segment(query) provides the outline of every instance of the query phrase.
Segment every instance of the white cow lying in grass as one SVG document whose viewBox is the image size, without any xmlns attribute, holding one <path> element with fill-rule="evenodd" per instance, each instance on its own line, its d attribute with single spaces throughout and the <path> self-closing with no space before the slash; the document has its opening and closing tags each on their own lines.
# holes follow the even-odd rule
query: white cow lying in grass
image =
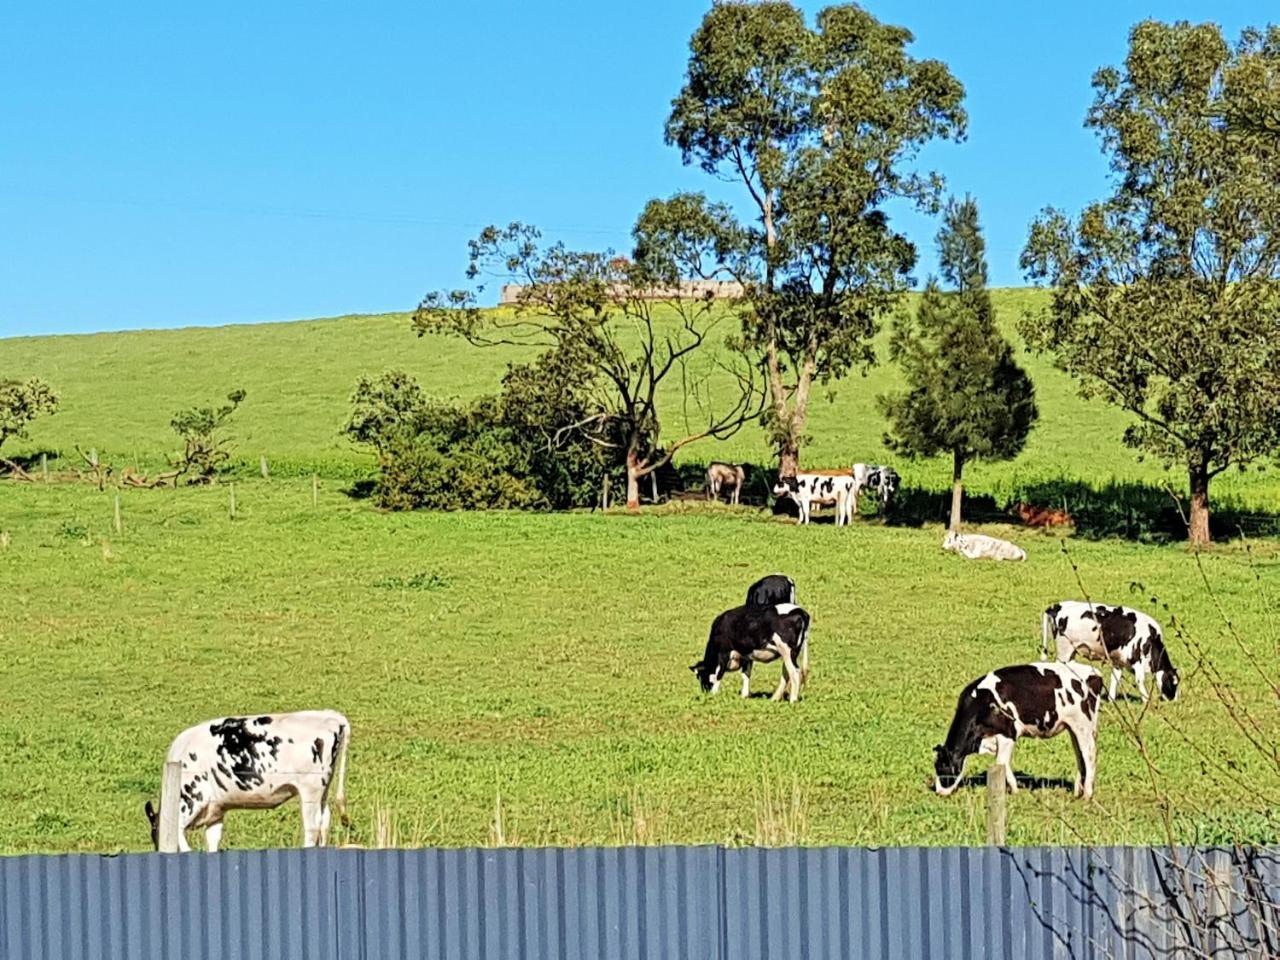
<svg viewBox="0 0 1280 960">
<path fill-rule="evenodd" d="M 303 847 L 326 846 L 332 801 L 341 815 L 345 807 L 345 771 L 350 732 L 350 722 L 339 712 L 324 710 L 210 720 L 185 730 L 173 740 L 165 760 L 182 764 L 178 798 L 162 794 L 158 811 L 149 800 L 145 805 L 154 845 L 158 848 L 160 815 L 176 803 L 179 811 L 178 850 L 190 851 L 184 832 L 205 827 L 207 851 L 217 852 L 225 813 L 233 809 L 272 809 L 297 794 L 302 808 Z"/>
<path fill-rule="evenodd" d="M 1015 560 L 1022 561 L 1026 559 L 1025 551 L 1010 542 L 981 534 L 961 534 L 949 529 L 942 545 L 943 549 L 953 551 L 960 555 L 970 559 L 988 558 L 998 560 Z"/>
</svg>

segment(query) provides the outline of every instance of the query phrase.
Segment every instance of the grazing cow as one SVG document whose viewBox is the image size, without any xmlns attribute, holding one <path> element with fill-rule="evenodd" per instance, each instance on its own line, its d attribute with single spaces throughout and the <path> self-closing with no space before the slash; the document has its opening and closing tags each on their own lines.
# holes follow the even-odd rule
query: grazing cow
<svg viewBox="0 0 1280 960">
<path fill-rule="evenodd" d="M 900 483 L 900 476 L 894 468 L 882 465 L 871 466 L 868 472 L 863 487 L 875 491 L 880 515 L 886 514 L 890 508 Z"/>
<path fill-rule="evenodd" d="M 962 534 L 949 529 L 941 546 L 945 550 L 950 550 L 969 559 L 988 558 L 998 560 L 1012 560 L 1023 561 L 1027 558 L 1025 551 L 1010 542 L 981 534 Z"/>
<path fill-rule="evenodd" d="M 837 527 L 848 523 L 857 505 L 857 489 L 855 477 L 845 473 L 823 473 L 807 472 L 791 477 L 780 477 L 773 488 L 774 495 L 778 497 L 789 497 L 797 503 L 799 510 L 798 524 L 809 524 L 813 505 L 835 505 Z"/>
<path fill-rule="evenodd" d="M 1096 734 L 1102 680 L 1100 672 L 1083 664 L 1037 663 L 999 668 L 972 682 L 963 689 L 945 744 L 935 746 L 935 792 L 948 797 L 959 785 L 968 755 L 976 753 L 995 755 L 996 762 L 1004 765 L 1007 787 L 1012 791 L 1018 790 L 1011 763 L 1015 741 L 1020 737 L 1050 738 L 1066 730 L 1071 736 L 1077 762 L 1074 795 L 1090 798 L 1094 791 L 1096 764 Z"/>
<path fill-rule="evenodd" d="M 727 610 L 714 619 L 702 660 L 689 668 L 697 675 L 703 692 L 717 693 L 722 678 L 728 671 L 739 670 L 743 673 L 741 696 L 749 697 L 750 675 L 754 662 L 766 663 L 781 657 L 784 673 L 771 699 L 780 700 L 785 692 L 791 702 L 795 702 L 809 671 L 808 639 L 810 618 L 806 611 L 792 603 L 782 603 L 768 608 L 757 608 L 745 605 Z"/>
<path fill-rule="evenodd" d="M 165 762 L 181 762 L 179 797 L 161 795 L 159 811 L 148 800 L 145 805 L 153 843 L 158 849 L 159 817 L 172 803 L 179 806 L 179 850 L 190 851 L 185 831 L 205 827 L 207 851 L 217 852 L 225 813 L 233 809 L 271 809 L 298 795 L 302 807 L 303 847 L 326 846 L 331 804 L 342 814 L 345 808 L 345 772 L 350 733 L 350 722 L 340 713 L 326 710 L 243 717 L 228 717 L 201 723 L 182 732 L 172 741 Z"/>
<path fill-rule="evenodd" d="M 765 577 L 753 584 L 748 591 L 746 605 L 752 607 L 772 607 L 778 604 L 785 603 L 794 604 L 796 600 L 795 595 L 795 584 L 792 579 L 782 574 L 773 574 Z"/>
<path fill-rule="evenodd" d="M 745 467 L 741 465 L 713 462 L 708 467 L 706 475 L 707 496 L 708 500 L 718 499 L 722 488 L 732 488 L 731 503 L 735 505 L 739 503 L 740 492 L 745 483 Z"/>
<path fill-rule="evenodd" d="M 1059 526 L 1074 526 L 1074 520 L 1068 512 L 1062 509 L 1035 506 L 1024 502 L 1019 502 L 1014 507 L 1015 511 L 1025 525 L 1033 527 L 1040 527 L 1047 528 Z"/>
<path fill-rule="evenodd" d="M 1108 698 L 1115 700 L 1122 669 L 1131 669 L 1143 702 L 1149 700 L 1145 677 L 1152 676 L 1163 697 L 1170 701 L 1177 697 L 1180 680 L 1166 649 L 1160 624 L 1147 614 L 1121 606 L 1111 607 L 1079 601 L 1065 600 L 1046 608 L 1042 618 L 1042 655 L 1047 658 L 1050 637 L 1056 641 L 1056 659 L 1060 662 L 1069 661 L 1078 653 L 1091 660 L 1110 662 L 1111 670 Z"/>
</svg>

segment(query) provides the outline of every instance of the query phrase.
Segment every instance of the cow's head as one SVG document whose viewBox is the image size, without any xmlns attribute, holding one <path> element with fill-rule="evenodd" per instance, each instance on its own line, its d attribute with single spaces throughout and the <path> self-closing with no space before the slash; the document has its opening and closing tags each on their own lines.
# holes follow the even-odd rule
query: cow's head
<svg viewBox="0 0 1280 960">
<path fill-rule="evenodd" d="M 1176 699 L 1179 690 L 1180 678 L 1178 672 L 1166 658 L 1164 667 L 1155 671 L 1155 680 L 1164 699 L 1172 701 Z"/>
<path fill-rule="evenodd" d="M 149 822 L 151 840 L 154 849 L 158 850 L 159 817 L 157 811 L 150 800 L 145 802 L 144 810 Z"/>
<path fill-rule="evenodd" d="M 878 486 L 881 502 L 886 506 L 891 502 L 897 491 L 900 479 L 897 473 L 890 468 L 885 468 L 881 471 Z"/>
<path fill-rule="evenodd" d="M 934 747 L 935 757 L 935 791 L 941 796 L 949 796 L 957 789 L 960 784 L 967 756 L 949 748 L 945 745 L 939 744 Z"/>
<path fill-rule="evenodd" d="M 690 670 L 697 676 L 703 693 L 712 691 L 712 679 L 714 671 L 714 666 L 706 661 L 701 661 L 690 666 Z"/>
<path fill-rule="evenodd" d="M 780 476 L 772 489 L 773 494 L 777 497 L 788 496 L 793 496 L 799 491 L 799 482 L 797 478 L 793 476 L 788 477 L 784 476 Z"/>
</svg>

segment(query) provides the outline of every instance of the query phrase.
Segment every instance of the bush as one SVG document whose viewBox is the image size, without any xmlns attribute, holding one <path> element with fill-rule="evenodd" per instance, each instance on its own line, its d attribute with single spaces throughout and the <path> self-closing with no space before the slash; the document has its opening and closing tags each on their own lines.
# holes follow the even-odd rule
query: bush
<svg viewBox="0 0 1280 960">
<path fill-rule="evenodd" d="M 220 408 L 194 407 L 175 414 L 171 421 L 171 427 L 183 441 L 184 450 L 172 463 L 182 472 L 194 471 L 190 483 L 208 483 L 225 467 L 230 458 L 229 447 L 232 439 L 221 432 L 246 395 L 244 390 L 237 389 L 230 392 L 227 397 L 228 403 Z"/>
<path fill-rule="evenodd" d="M 378 504 L 389 509 L 560 509 L 592 503 L 605 468 L 597 447 L 583 440 L 556 447 L 553 434 L 541 419 L 547 412 L 546 397 L 531 394 L 534 379 L 524 367 L 515 367 L 504 382 L 504 394 L 464 404 L 428 399 L 414 379 L 399 370 L 360 379 L 352 396 L 353 409 L 344 431 L 353 441 L 373 447 L 378 457 L 379 475 L 374 492 Z"/>
</svg>

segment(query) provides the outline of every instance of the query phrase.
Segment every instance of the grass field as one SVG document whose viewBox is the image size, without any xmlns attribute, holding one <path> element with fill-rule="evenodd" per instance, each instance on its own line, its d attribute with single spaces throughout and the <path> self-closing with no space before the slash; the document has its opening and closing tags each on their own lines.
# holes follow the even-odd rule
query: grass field
<svg viewBox="0 0 1280 960">
<path fill-rule="evenodd" d="M 348 317 L 291 323 L 0 340 L 0 370 L 6 376 L 41 376 L 63 396 L 61 412 L 33 426 L 30 441 L 6 443 L 9 455 L 54 449 L 75 460 L 74 446 L 96 447 L 119 466 L 136 461 L 158 467 L 177 446 L 168 421 L 182 407 L 219 401 L 235 385 L 248 390 L 248 398 L 236 417 L 237 454 L 255 471 L 261 454 L 267 456 L 276 474 L 350 477 L 370 470 L 371 459 L 339 435 L 357 376 L 390 368 L 406 368 L 433 396 L 470 398 L 494 390 L 505 364 L 520 354 L 506 349 L 484 350 L 445 338 L 415 338 L 406 315 Z M 1137 460 L 1120 442 L 1127 415 L 1104 404 L 1079 401 L 1073 381 L 1039 357 L 1023 356 L 1036 385 L 1041 419 L 1022 455 L 1012 463 L 970 466 L 965 474 L 970 489 L 1006 500 L 1010 492 L 1032 483 L 1075 477 L 1098 487 L 1114 480 L 1186 488 L 1184 473 Z M 854 461 L 883 462 L 892 457 L 881 445 L 884 424 L 873 398 L 898 384 L 896 368 L 883 362 L 865 378 L 855 375 L 827 390 L 816 390 L 803 462 L 815 466 L 845 466 Z M 1250 510 L 1280 513 L 1280 473 L 1254 470 L 1243 474 L 1232 471 L 1214 480 L 1213 499 Z M 737 459 L 766 464 L 773 458 L 761 431 L 750 426 L 726 442 L 692 445 L 682 455 L 689 460 Z M 1045 302 L 1036 290 L 1001 290 L 994 293 L 998 314 L 1010 333 L 1020 314 Z M 950 485 L 949 463 L 898 463 L 906 485 L 942 490 Z M 668 391 L 667 418 L 677 416 L 678 398 Z M 668 418 L 669 433 L 681 426 Z M 888 337 L 881 336 L 882 360 Z"/>
<path fill-rule="evenodd" d="M 1264 742 L 1280 740 L 1276 700 L 1226 629 L 1193 557 L 1182 548 L 1104 539 L 1067 541 L 1015 530 L 1030 557 L 1026 565 L 971 564 L 939 550 L 939 527 L 792 525 L 754 509 L 665 506 L 639 514 L 381 514 L 343 490 L 371 464 L 337 435 L 356 375 L 402 366 L 438 396 L 473 396 L 493 388 L 507 355 L 411 336 L 405 317 L 357 317 L 281 325 L 0 341 L 0 373 L 44 376 L 63 394 L 63 409 L 6 454 L 96 446 L 117 463 L 162 464 L 173 411 L 241 386 L 250 392 L 234 430 L 247 467 L 237 479 L 238 519 L 228 519 L 226 487 L 121 492 L 125 532 L 112 530 L 112 495 L 85 484 L 0 484 L 0 802 L 0 852 L 144 849 L 148 838 L 141 804 L 157 792 L 164 749 L 178 729 L 219 714 L 329 706 L 346 712 L 355 726 L 349 788 L 358 842 L 567 844 L 640 842 L 975 843 L 983 839 L 983 791 L 968 788 L 944 801 L 928 791 L 933 745 L 943 739 L 961 686 L 990 668 L 1035 658 L 1043 606 L 1081 593 L 1071 560 L 1091 596 L 1176 615 L 1210 649 L 1227 686 L 1259 717 Z M 1275 804 L 1280 781 L 1224 717 L 1184 641 L 1172 639 L 1173 658 L 1185 671 L 1183 697 L 1146 717 L 1152 757 L 1176 795 L 1180 837 L 1239 821 L 1255 839 L 1277 838 L 1240 790 L 1224 785 L 1223 768 Z M 813 619 L 813 676 L 799 705 L 700 693 L 687 666 L 699 657 L 709 622 L 761 573 L 790 572 Z M 1165 473 L 1119 446 L 1123 415 L 1076 399 L 1069 381 L 1029 358 L 1044 418 L 1026 453 L 1013 463 L 973 469 L 970 489 L 997 494 L 1033 479 L 1160 483 Z M 1011 800 L 1010 841 L 1140 843 L 1160 839 L 1160 821 L 1143 762 L 1116 723 L 1124 704 L 1104 712 L 1097 801 L 1083 804 L 1058 787 L 1024 791 Z M 1280 542 L 1218 545 L 1202 561 L 1216 597 L 1267 671 L 1276 672 Z M 809 464 L 883 457 L 873 395 L 893 383 L 891 369 L 844 382 L 814 410 Z M 292 804 L 275 813 L 231 815 L 223 843 L 232 848 L 296 842 L 299 812 Z M 1052 779 L 1072 776 L 1071 746 L 1065 738 L 1020 744 L 1014 761 L 1019 773 Z M 1255 510 L 1280 511 L 1275 472 L 1221 478 L 1214 495 Z M 769 458 L 759 431 L 748 429 L 723 446 L 693 447 L 690 457 Z M 941 490 L 944 466 L 904 464 L 906 484 Z M 1012 290 L 997 297 L 1006 324 L 1036 295 Z M 273 481 L 253 478 L 259 454 L 271 458 Z M 311 507 L 311 471 L 324 476 L 319 507 Z M 756 690 L 770 689 L 778 668 L 757 670 Z"/>
<path fill-rule="evenodd" d="M 944 737 L 959 687 L 988 668 L 1035 658 L 1039 612 L 1048 602 L 1080 592 L 1056 539 L 1023 536 L 1031 558 L 1023 565 L 974 564 L 940 552 L 937 529 L 798 527 L 746 508 L 603 515 L 386 515 L 328 488 L 313 510 L 307 481 L 238 484 L 239 517 L 228 519 L 226 489 L 124 492 L 125 534 L 110 533 L 111 495 L 76 487 L 5 486 L 3 584 L 0 801 L 0 851 L 141 849 L 148 843 L 141 803 L 156 791 L 166 742 L 181 727 L 218 714 L 329 706 L 345 711 L 355 725 L 349 790 L 359 841 L 372 842 L 379 816 L 401 842 L 454 845 L 492 842 L 499 797 L 505 843 L 568 844 L 643 841 L 748 843 L 772 837 L 816 844 L 977 843 L 983 838 L 983 791 L 970 788 L 945 801 L 928 790 L 933 745 Z M 813 676 L 799 705 L 774 703 L 700 694 L 687 666 L 699 656 L 711 616 L 737 601 L 751 579 L 778 566 L 791 572 L 813 617 Z M 1110 713 L 1104 714 L 1097 803 L 1074 802 L 1060 787 L 1026 791 L 1011 799 L 1011 842 L 1139 842 L 1159 839 L 1158 819 L 1139 758 Z M 1276 710 L 1217 619 L 1190 557 L 1180 549 L 1105 542 L 1070 546 L 1089 590 L 1122 602 L 1157 594 L 1214 650 L 1231 685 L 1269 723 Z M 1187 670 L 1183 697 L 1147 718 L 1152 754 L 1184 805 L 1184 832 L 1239 803 L 1165 721 L 1197 733 L 1210 754 L 1274 798 L 1280 786 L 1239 736 L 1223 725 L 1209 692 L 1176 640 L 1173 657 Z M 1252 568 L 1242 547 L 1222 548 L 1204 559 L 1211 581 L 1244 636 L 1275 665 L 1274 615 L 1265 585 L 1276 580 L 1280 549 L 1257 544 Z M 298 813 L 294 804 L 274 813 L 232 815 L 224 841 L 233 847 L 294 843 Z M 1021 744 L 1014 760 L 1020 774 L 1070 778 L 1074 762 L 1067 738 Z M 757 670 L 758 691 L 776 681 L 776 667 Z"/>
</svg>

